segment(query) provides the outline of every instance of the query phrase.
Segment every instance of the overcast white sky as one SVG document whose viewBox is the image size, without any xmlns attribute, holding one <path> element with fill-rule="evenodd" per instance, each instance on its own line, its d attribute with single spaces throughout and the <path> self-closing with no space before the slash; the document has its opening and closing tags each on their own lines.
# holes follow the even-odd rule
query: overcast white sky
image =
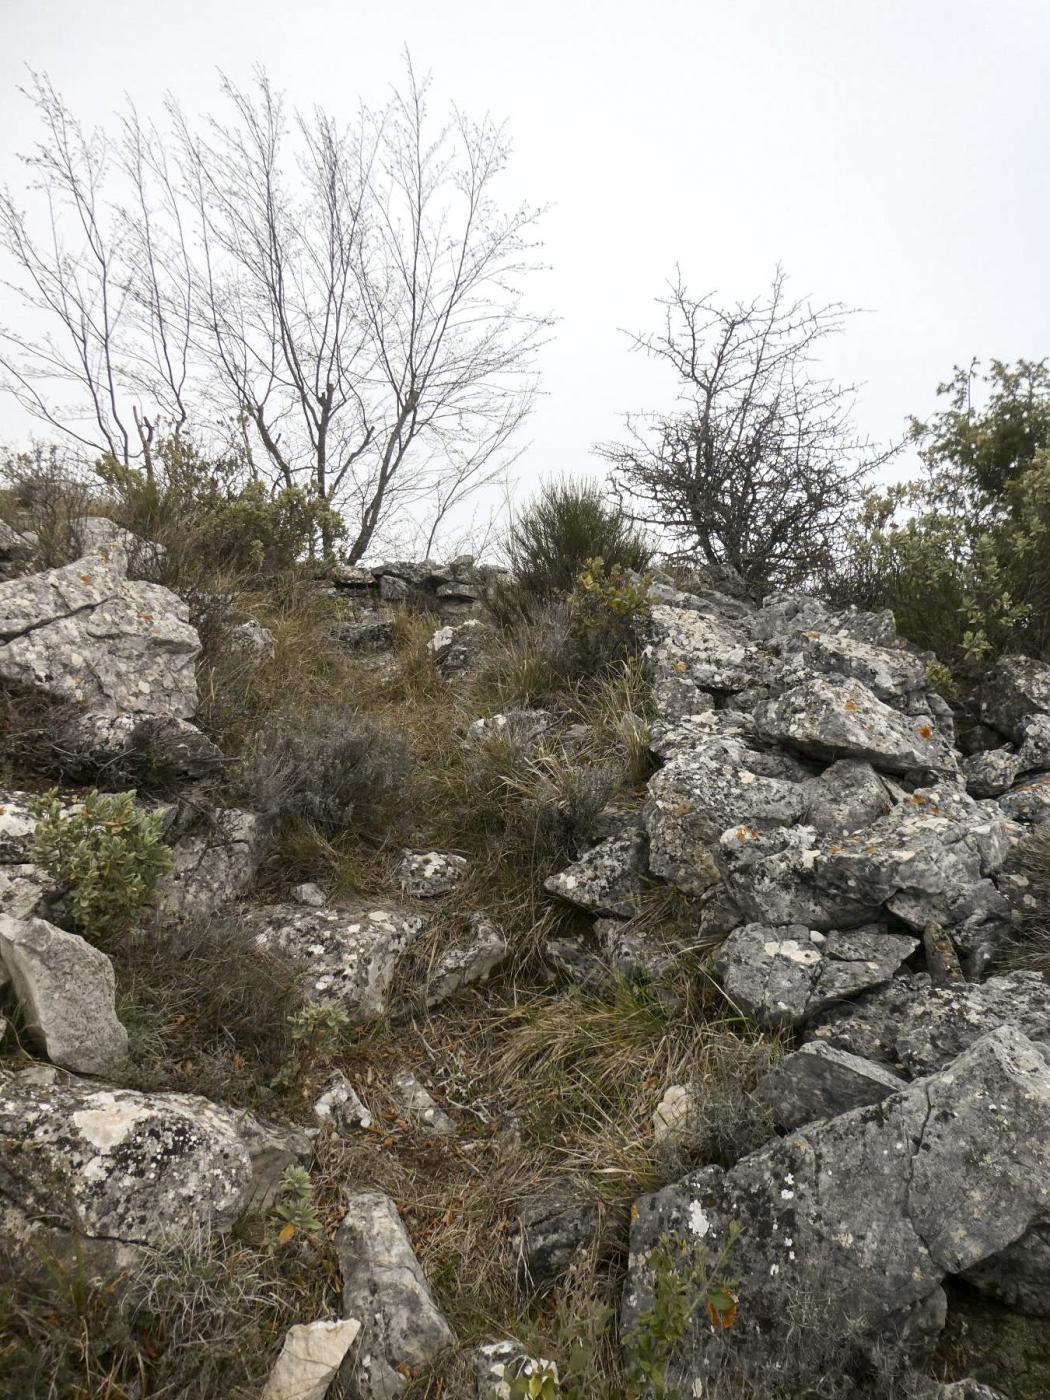
<svg viewBox="0 0 1050 1400">
<path fill-rule="evenodd" d="M 1050 285 L 1046 254 L 1050 214 L 1050 0 L 632 0 L 537 0 L 515 7 L 479 0 L 97 0 L 0 0 L 0 181 L 18 184 L 14 152 L 32 136 L 17 88 L 25 63 L 46 71 L 84 122 L 105 121 L 125 90 L 149 114 L 169 88 L 191 112 L 216 106 L 216 68 L 242 80 L 259 61 L 296 102 L 350 115 L 361 97 L 378 103 L 399 74 L 401 48 L 408 43 L 418 70 L 434 72 L 437 97 L 508 119 L 516 150 L 507 193 L 555 205 L 545 223 L 547 272 L 534 295 L 562 318 L 543 363 L 546 395 L 530 424 L 522 476 L 597 469 L 590 445 L 615 434 L 624 410 L 668 406 L 674 385 L 627 351 L 617 326 L 642 327 L 653 319 L 652 301 L 677 259 L 692 289 L 745 297 L 763 289 L 778 258 L 790 273 L 794 290 L 869 308 L 826 353 L 830 373 L 867 382 L 858 406 L 859 428 L 880 440 L 899 435 L 906 415 L 930 408 L 936 383 L 969 356 L 1039 357 L 1050 352 Z M 23 428 L 8 404 L 0 405 L 0 436 L 13 439 Z"/>
</svg>

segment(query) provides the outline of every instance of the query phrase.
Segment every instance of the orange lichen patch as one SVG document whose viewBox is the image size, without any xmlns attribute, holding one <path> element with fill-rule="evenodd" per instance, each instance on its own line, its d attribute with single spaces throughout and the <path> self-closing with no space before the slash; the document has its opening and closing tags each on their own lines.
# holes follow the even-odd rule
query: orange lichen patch
<svg viewBox="0 0 1050 1400">
<path fill-rule="evenodd" d="M 89 573 L 80 575 L 80 581 L 84 584 L 89 586 L 92 582 L 92 577 Z"/>
<path fill-rule="evenodd" d="M 674 663 L 673 669 L 675 673 L 680 675 L 685 673 L 686 669 L 686 663 L 680 660 Z"/>
<path fill-rule="evenodd" d="M 636 1203 L 632 1203 L 631 1207 L 630 1216 L 632 1223 L 636 1222 L 639 1217 L 639 1211 Z"/>
<path fill-rule="evenodd" d="M 809 640 L 818 640 L 820 635 L 818 632 L 812 632 L 805 634 Z"/>
<path fill-rule="evenodd" d="M 834 845 L 830 847 L 829 852 L 830 855 L 836 855 L 840 853 L 842 848 L 838 845 Z"/>
<path fill-rule="evenodd" d="M 933 733 L 931 726 L 924 724 L 919 726 L 917 732 L 920 738 L 924 740 L 928 740 L 932 737 Z"/>
<path fill-rule="evenodd" d="M 737 830 L 737 837 L 739 841 L 743 842 L 747 840 L 756 839 L 758 834 L 754 828 L 748 827 L 739 827 Z"/>
<path fill-rule="evenodd" d="M 846 702 L 845 707 L 846 712 L 854 712 L 858 709 L 857 703 L 851 699 Z"/>
<path fill-rule="evenodd" d="M 738 1297 L 735 1291 L 729 1288 L 716 1288 L 709 1293 L 707 1301 L 707 1310 L 713 1329 L 726 1330 L 732 1327 L 737 1319 L 738 1307 Z"/>
</svg>

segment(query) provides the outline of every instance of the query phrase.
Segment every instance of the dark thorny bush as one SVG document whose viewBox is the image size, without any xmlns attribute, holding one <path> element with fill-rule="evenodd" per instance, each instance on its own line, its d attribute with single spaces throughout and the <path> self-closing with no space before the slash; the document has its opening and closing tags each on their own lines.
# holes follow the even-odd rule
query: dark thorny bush
<svg viewBox="0 0 1050 1400">
<path fill-rule="evenodd" d="M 507 549 L 515 580 L 496 601 L 496 608 L 509 616 L 516 612 L 528 614 L 537 606 L 570 593 L 589 560 L 600 560 L 607 570 L 643 572 L 650 564 L 652 552 L 644 539 L 594 483 L 566 480 L 548 483 L 518 515 L 510 528 Z"/>
<path fill-rule="evenodd" d="M 403 801 L 410 770 L 409 752 L 403 739 L 347 706 L 334 703 L 321 705 L 306 712 L 279 712 L 263 727 L 241 768 L 240 783 L 247 801 L 266 818 L 275 834 L 307 826 L 321 836 L 336 837 L 352 828 L 362 833 L 380 830 L 394 817 Z"/>
<path fill-rule="evenodd" d="M 35 538 L 32 567 L 43 570 L 65 565 L 80 555 L 79 523 L 89 512 L 93 486 L 83 478 L 83 468 L 57 447 L 37 446 L 27 452 L 5 455 L 0 462 L 0 519 L 20 531 L 31 531 Z"/>
</svg>

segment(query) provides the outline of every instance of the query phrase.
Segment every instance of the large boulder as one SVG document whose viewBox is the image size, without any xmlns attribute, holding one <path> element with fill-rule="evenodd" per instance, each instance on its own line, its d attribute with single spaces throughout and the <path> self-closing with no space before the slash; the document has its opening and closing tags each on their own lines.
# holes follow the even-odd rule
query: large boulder
<svg viewBox="0 0 1050 1400">
<path fill-rule="evenodd" d="M 115 1011 L 115 978 L 110 958 L 77 935 L 62 930 L 40 918 L 20 919 L 0 914 L 0 962 L 9 974 L 31 1040 L 39 1045 L 54 1064 L 86 1074 L 103 1074 L 124 1059 L 127 1052 L 128 1036 Z"/>
<path fill-rule="evenodd" d="M 880 925 L 823 933 L 798 924 L 777 928 L 751 923 L 732 931 L 718 954 L 716 969 L 730 1002 L 760 1024 L 773 1028 L 798 1026 L 831 1005 L 890 980 L 897 968 L 919 946 L 916 939 L 889 934 Z"/>
<path fill-rule="evenodd" d="M 305 970 L 304 984 L 308 999 L 320 1004 L 338 1006 L 362 1020 L 378 1019 L 385 1013 L 389 988 L 399 959 L 424 928 L 424 918 L 393 905 L 360 903 L 336 908 L 313 909 L 295 905 L 262 906 L 245 911 L 243 923 L 260 948 L 272 950 L 301 962 Z"/>
<path fill-rule="evenodd" d="M 197 707 L 197 690 L 194 667 L 200 648 L 198 634 L 190 624 L 187 605 L 162 586 L 127 579 L 127 556 L 120 544 L 105 545 L 64 567 L 0 583 L 0 678 L 17 685 L 39 689 L 59 699 L 76 701 L 91 709 L 190 718 Z"/>
<path fill-rule="evenodd" d="M 406 1376 L 429 1363 L 456 1339 L 435 1303 L 393 1201 L 380 1191 L 362 1191 L 351 1196 L 335 1242 L 343 1278 L 343 1303 L 345 1315 L 362 1319 L 361 1338 L 343 1369 L 354 1400 L 392 1400 L 406 1390 Z"/>
<path fill-rule="evenodd" d="M 670 678 L 683 682 L 698 692 L 733 693 L 761 683 L 769 660 L 750 640 L 744 629 L 717 615 L 717 609 L 704 610 L 658 605 L 652 609 L 652 641 L 646 649 L 648 666 L 655 683 Z"/>
<path fill-rule="evenodd" d="M 789 1383 L 790 1339 L 803 1317 L 826 1336 L 879 1337 L 885 1344 L 937 1327 L 945 1315 L 941 1281 L 997 1254 L 1050 1214 L 1050 1066 L 1019 1031 L 1004 1027 L 981 1038 L 945 1070 L 884 1099 L 768 1144 L 725 1173 L 712 1166 L 635 1203 L 622 1319 L 626 1337 L 654 1300 L 654 1270 L 695 1270 L 698 1250 L 711 1262 L 728 1247 L 724 1268 L 739 1302 L 733 1326 L 714 1325 L 700 1296 L 667 1378 L 685 1394 L 698 1394 L 728 1348 L 745 1370 Z"/>
<path fill-rule="evenodd" d="M 981 686 L 981 718 L 1019 745 L 1025 741 L 1025 723 L 1033 715 L 1050 713 L 1050 666 L 1025 656 L 1005 656 L 1000 659 Z"/>
<path fill-rule="evenodd" d="M 949 986 L 933 986 L 925 976 L 897 979 L 885 987 L 867 993 L 850 1004 L 826 1011 L 811 1024 L 809 1034 L 824 1043 L 872 1060 L 900 1066 L 915 1077 L 942 1069 L 984 1034 L 1003 1025 L 1018 1029 L 1032 1043 L 1045 1047 L 1050 1058 L 1050 986 L 1041 974 L 1034 972 L 1011 972 L 980 983 L 959 983 Z"/>
<path fill-rule="evenodd" d="M 759 735 L 824 760 L 851 758 L 866 760 L 882 771 L 900 773 L 952 773 L 957 766 L 953 751 L 928 715 L 907 716 L 883 702 L 869 688 L 856 679 L 834 676 L 814 676 L 761 705 L 754 716 Z"/>
<path fill-rule="evenodd" d="M 189 1094 L 142 1094 L 61 1076 L 48 1084 L 33 1074 L 0 1072 L 0 1205 L 6 1242 L 15 1254 L 39 1228 L 56 1239 L 75 1237 L 90 1247 L 92 1242 L 157 1246 L 201 1228 L 227 1229 L 251 1200 L 254 1179 L 251 1155 L 240 1129 L 240 1114 Z"/>
</svg>

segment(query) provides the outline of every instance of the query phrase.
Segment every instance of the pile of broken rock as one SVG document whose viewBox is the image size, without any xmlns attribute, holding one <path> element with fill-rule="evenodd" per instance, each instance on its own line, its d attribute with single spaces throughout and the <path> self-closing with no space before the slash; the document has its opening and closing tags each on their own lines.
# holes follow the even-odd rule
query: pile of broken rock
<svg viewBox="0 0 1050 1400">
<path fill-rule="evenodd" d="M 766 1028 L 794 1033 L 797 1044 L 758 1090 L 784 1133 L 725 1172 L 710 1166 L 636 1203 L 621 1323 L 625 1335 L 653 1303 L 656 1269 L 687 1268 L 698 1252 L 714 1260 L 735 1236 L 728 1267 L 738 1299 L 732 1330 L 698 1305 L 675 1374 L 683 1395 L 701 1394 L 731 1353 L 746 1370 L 788 1378 L 800 1327 L 901 1345 L 931 1339 L 945 1321 L 944 1278 L 955 1275 L 1020 1309 L 1050 1316 L 1050 986 L 1037 973 L 986 974 L 1014 936 L 1027 882 L 1009 869 L 1011 850 L 1033 825 L 1050 818 L 1050 668 L 1023 657 L 1004 658 L 983 684 L 979 712 L 957 740 L 953 711 L 927 682 L 927 658 L 899 641 L 890 613 L 835 612 L 812 597 L 782 593 L 760 607 L 715 593 L 692 595 L 654 586 L 654 636 L 647 654 L 658 709 L 649 740 L 658 762 L 642 813 L 547 883 L 549 890 L 592 914 L 603 959 L 624 973 L 647 963 L 631 924 L 647 884 L 666 882 L 697 901 L 702 942 L 721 942 L 716 969 L 731 1006 Z M 675 1099 L 676 1122 L 689 1111 Z"/>
</svg>

